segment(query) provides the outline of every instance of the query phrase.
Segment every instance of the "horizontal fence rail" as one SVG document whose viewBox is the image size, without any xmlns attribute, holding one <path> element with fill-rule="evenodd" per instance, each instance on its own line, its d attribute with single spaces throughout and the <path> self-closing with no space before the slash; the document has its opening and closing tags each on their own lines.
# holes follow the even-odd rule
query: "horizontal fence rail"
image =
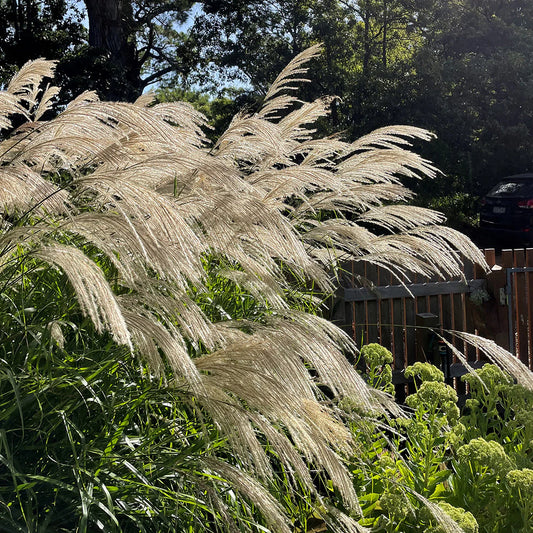
<svg viewBox="0 0 533 533">
<path fill-rule="evenodd" d="M 457 294 L 469 293 L 477 289 L 482 289 L 484 284 L 486 284 L 485 280 L 471 280 L 467 282 L 461 281 L 451 281 L 411 284 L 407 286 L 399 285 L 381 286 L 370 289 L 366 288 L 344 288 L 344 300 L 347 302 L 355 302 L 379 299 L 383 299 L 387 300 L 400 298 L 421 297 L 429 297 L 438 295 Z"/>
</svg>

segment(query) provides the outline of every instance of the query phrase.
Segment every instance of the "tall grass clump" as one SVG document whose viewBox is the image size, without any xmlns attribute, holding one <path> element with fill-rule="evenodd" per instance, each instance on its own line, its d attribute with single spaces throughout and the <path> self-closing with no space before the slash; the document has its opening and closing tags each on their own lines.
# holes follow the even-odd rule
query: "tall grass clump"
<svg viewBox="0 0 533 533">
<path fill-rule="evenodd" d="M 334 290 L 334 270 L 346 259 L 383 265 L 393 273 L 459 274 L 461 257 L 482 263 L 481 254 L 464 236 L 441 225 L 441 214 L 405 204 L 412 194 L 401 183 L 402 177 L 432 177 L 436 172 L 432 165 L 408 149 L 412 139 L 430 140 L 428 131 L 393 125 L 348 144 L 339 137 L 315 138 L 313 123 L 328 112 L 329 99 L 301 103 L 294 95 L 294 86 L 305 74 L 304 63 L 320 52 L 315 46 L 294 59 L 274 82 L 257 113 L 237 115 L 215 144 L 205 137 L 206 119 L 184 102 L 153 105 L 147 96 L 132 104 L 100 101 L 94 93 L 83 93 L 53 118 L 47 119 L 57 89 L 42 83 L 53 75 L 53 62 L 40 60 L 26 64 L 0 95 L 0 269 L 2 337 L 0 379 L 1 426 L 0 435 L 0 516 L 5 531 L 237 531 L 269 528 L 273 531 L 305 530 L 307 517 L 321 517 L 336 531 L 360 531 L 358 498 L 344 458 L 352 456 L 355 443 L 337 402 L 345 398 L 362 413 L 379 413 L 397 409 L 389 396 L 369 387 L 347 361 L 357 348 L 348 335 L 317 315 L 317 294 Z"/>
</svg>

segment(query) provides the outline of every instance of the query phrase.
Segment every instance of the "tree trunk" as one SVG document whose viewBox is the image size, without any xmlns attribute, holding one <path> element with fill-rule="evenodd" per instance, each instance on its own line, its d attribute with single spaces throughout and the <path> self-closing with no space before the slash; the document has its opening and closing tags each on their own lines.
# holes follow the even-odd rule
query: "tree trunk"
<svg viewBox="0 0 533 533">
<path fill-rule="evenodd" d="M 387 0 L 383 0 L 383 30 L 382 53 L 382 64 L 385 71 L 387 67 L 387 50 L 388 44 L 387 39 L 388 37 L 387 33 L 388 29 L 388 9 Z"/>
<path fill-rule="evenodd" d="M 364 30 L 364 34 L 363 43 L 364 49 L 362 71 L 363 78 L 367 79 L 369 72 L 368 73 L 369 67 L 371 54 L 370 31 L 370 15 L 366 10 L 363 14 Z"/>
<path fill-rule="evenodd" d="M 108 61 L 113 73 L 114 82 L 102 97 L 109 99 L 132 100 L 141 94 L 143 88 L 140 76 L 140 68 L 137 61 L 133 35 L 129 35 L 127 22 L 129 11 L 131 7 L 127 1 L 119 0 L 84 0 L 86 5 L 89 24 L 89 46 L 102 52 Z"/>
</svg>

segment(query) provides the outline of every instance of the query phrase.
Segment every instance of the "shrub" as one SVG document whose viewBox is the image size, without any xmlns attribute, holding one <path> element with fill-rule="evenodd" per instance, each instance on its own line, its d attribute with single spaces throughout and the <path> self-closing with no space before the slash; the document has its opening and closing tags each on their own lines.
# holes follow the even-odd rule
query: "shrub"
<svg viewBox="0 0 533 533">
<path fill-rule="evenodd" d="M 488 363 L 463 379 L 470 384 L 470 396 L 459 418 L 456 392 L 443 382 L 442 372 L 426 363 L 416 363 L 406 369 L 405 375 L 415 377 L 416 392 L 407 397 L 406 403 L 412 410 L 392 419 L 381 418 L 379 426 L 369 424 L 364 432 L 361 423 L 354 424 L 353 431 L 359 447 L 357 456 L 352 458 L 352 468 L 362 507 L 363 517 L 360 523 L 377 531 L 427 532 L 464 531 L 495 533 L 510 531 L 529 531 L 533 526 L 533 508 L 531 504 L 531 493 L 533 477 L 533 456 L 531 452 L 533 428 L 531 413 L 533 394 L 531 390 L 513 382 L 509 375 L 496 366 Z M 493 358 L 521 371 L 520 379 L 527 384 L 529 370 L 518 366 L 502 351 L 489 344 Z M 481 345 L 487 342 L 478 338 Z"/>
</svg>

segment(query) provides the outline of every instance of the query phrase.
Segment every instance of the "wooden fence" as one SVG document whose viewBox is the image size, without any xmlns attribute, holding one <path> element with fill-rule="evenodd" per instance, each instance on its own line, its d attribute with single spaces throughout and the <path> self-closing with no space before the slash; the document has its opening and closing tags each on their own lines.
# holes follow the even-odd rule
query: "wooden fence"
<svg viewBox="0 0 533 533">
<path fill-rule="evenodd" d="M 359 346 L 376 341 L 391 350 L 394 356 L 394 380 L 401 387 L 404 382 L 402 369 L 416 361 L 430 361 L 442 366 L 460 390 L 457 377 L 465 373 L 463 365 L 450 355 L 445 345 L 431 331 L 453 330 L 474 333 L 493 340 L 517 356 L 533 370 L 533 249 L 502 250 L 498 255 L 493 248 L 483 251 L 491 272 L 486 273 L 470 264 L 465 265 L 463 271 L 464 277 L 445 281 L 415 276 L 396 279 L 385 269 L 362 263 L 348 263 L 332 308 L 332 319 L 352 336 Z M 462 341 L 453 338 L 453 343 L 475 368 L 483 363 L 483 355 Z"/>
</svg>

